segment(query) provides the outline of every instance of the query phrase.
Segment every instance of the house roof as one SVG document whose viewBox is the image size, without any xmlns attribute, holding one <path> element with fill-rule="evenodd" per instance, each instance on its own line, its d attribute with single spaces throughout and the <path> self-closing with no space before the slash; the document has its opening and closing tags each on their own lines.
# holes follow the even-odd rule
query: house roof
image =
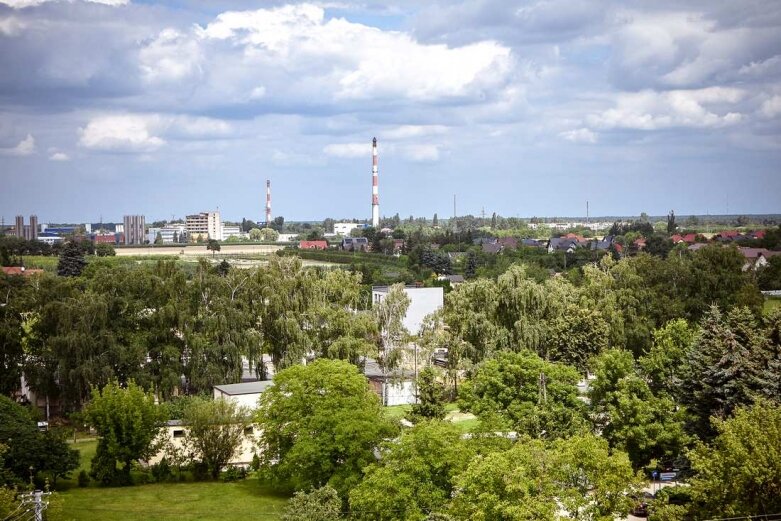
<svg viewBox="0 0 781 521">
<path fill-rule="evenodd" d="M 214 388 L 225 394 L 232 396 L 250 394 L 258 394 L 263 392 L 273 384 L 273 381 L 269 380 L 259 381 L 233 384 L 229 384 L 214 386 Z"/>
<path fill-rule="evenodd" d="M 761 256 L 768 258 L 778 255 L 781 255 L 781 251 L 773 251 L 763 248 L 755 248 L 743 247 L 739 248 L 740 252 L 749 260 L 754 260 Z"/>
<path fill-rule="evenodd" d="M 397 379 L 409 380 L 414 378 L 414 372 L 400 368 L 387 372 L 387 374 L 383 374 L 383 372 L 376 360 L 369 358 L 367 358 L 364 365 L 364 374 L 367 378 L 372 380 Z"/>
<path fill-rule="evenodd" d="M 300 241 L 299 248 L 305 248 L 310 249 L 315 248 L 327 249 L 328 245 L 327 241 L 317 240 L 311 241 Z"/>
<path fill-rule="evenodd" d="M 502 249 L 502 245 L 498 244 L 487 243 L 483 243 L 482 246 L 483 252 L 488 253 L 499 253 Z"/>
<path fill-rule="evenodd" d="M 696 234 L 694 233 L 690 233 L 685 235 L 684 234 L 681 238 L 684 242 L 688 243 L 692 243 L 696 242 Z"/>
</svg>

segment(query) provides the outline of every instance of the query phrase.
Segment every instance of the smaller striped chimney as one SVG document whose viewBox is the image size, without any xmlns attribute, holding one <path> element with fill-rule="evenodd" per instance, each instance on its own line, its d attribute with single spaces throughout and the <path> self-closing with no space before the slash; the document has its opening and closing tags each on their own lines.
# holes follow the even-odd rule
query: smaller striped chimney
<svg viewBox="0 0 781 521">
<path fill-rule="evenodd" d="M 266 180 L 266 201 L 265 218 L 267 227 L 271 225 L 272 216 L 271 209 L 271 189 L 270 180 Z"/>
<path fill-rule="evenodd" d="M 373 138 L 372 151 L 372 226 L 375 228 L 379 228 L 380 222 L 379 205 L 378 188 L 378 162 L 377 141 L 376 137 Z"/>
</svg>

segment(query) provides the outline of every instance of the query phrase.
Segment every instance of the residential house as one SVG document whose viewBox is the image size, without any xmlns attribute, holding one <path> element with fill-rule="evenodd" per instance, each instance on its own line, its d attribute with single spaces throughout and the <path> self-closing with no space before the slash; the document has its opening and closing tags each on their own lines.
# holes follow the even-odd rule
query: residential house
<svg viewBox="0 0 781 521">
<path fill-rule="evenodd" d="M 386 372 L 382 370 L 376 360 L 370 359 L 366 359 L 364 367 L 364 374 L 368 380 L 371 387 L 384 403 L 383 405 L 390 406 L 410 404 L 415 403 L 415 377 L 414 372 L 407 369 L 399 368 Z"/>
<path fill-rule="evenodd" d="M 370 247 L 369 243 L 367 238 L 363 237 L 345 237 L 342 241 L 342 249 L 346 251 L 369 251 Z"/>
<path fill-rule="evenodd" d="M 781 251 L 773 251 L 762 248 L 754 248 L 742 247 L 738 249 L 745 258 L 747 260 L 742 269 L 745 271 L 752 269 L 756 270 L 768 265 L 769 258 L 779 255 L 781 255 Z"/>
<path fill-rule="evenodd" d="M 328 244 L 327 241 L 321 240 L 314 240 L 310 241 L 299 241 L 299 249 L 320 250 L 324 250 L 328 248 Z"/>
<path fill-rule="evenodd" d="M 548 244 L 548 252 L 552 253 L 556 251 L 563 251 L 567 253 L 571 253 L 575 251 L 580 245 L 578 240 L 574 238 L 560 237 L 558 238 L 551 238 Z"/>
<path fill-rule="evenodd" d="M 544 241 L 536 240 L 537 239 L 524 238 L 526 239 L 521 239 L 521 245 L 527 247 L 542 248 L 546 247 Z"/>
<path fill-rule="evenodd" d="M 505 237 L 498 239 L 498 243 L 505 249 L 517 249 L 518 245 L 518 240 L 513 237 Z"/>
<path fill-rule="evenodd" d="M 482 245 L 482 252 L 492 254 L 497 254 L 502 251 L 503 248 L 501 244 L 484 242 Z"/>
<path fill-rule="evenodd" d="M 449 281 L 451 286 L 451 287 L 455 287 L 465 282 L 464 276 L 456 274 L 454 275 L 439 275 L 436 280 L 443 281 Z"/>
</svg>

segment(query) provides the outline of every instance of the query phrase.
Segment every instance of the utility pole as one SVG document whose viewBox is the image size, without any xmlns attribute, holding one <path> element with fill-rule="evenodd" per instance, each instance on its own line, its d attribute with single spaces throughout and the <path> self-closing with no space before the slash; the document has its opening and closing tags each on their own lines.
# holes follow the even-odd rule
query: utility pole
<svg viewBox="0 0 781 521">
<path fill-rule="evenodd" d="M 453 197 L 453 229 L 454 233 L 457 232 L 456 207 L 456 194 L 454 194 Z"/>
</svg>

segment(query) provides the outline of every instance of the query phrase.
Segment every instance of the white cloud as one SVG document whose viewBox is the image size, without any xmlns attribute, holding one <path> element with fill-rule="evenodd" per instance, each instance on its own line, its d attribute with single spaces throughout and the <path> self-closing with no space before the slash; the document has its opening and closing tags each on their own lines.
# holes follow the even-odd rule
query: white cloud
<svg viewBox="0 0 781 521">
<path fill-rule="evenodd" d="M 731 125 L 741 121 L 742 114 L 723 108 L 735 104 L 745 97 L 745 92 L 739 89 L 720 87 L 710 87 L 705 89 L 679 90 L 660 92 L 647 90 L 635 93 L 621 93 L 617 95 L 616 106 L 600 113 L 589 115 L 586 120 L 590 127 L 605 129 L 624 128 L 628 129 L 651 130 L 678 127 L 709 128 Z"/>
<path fill-rule="evenodd" d="M 154 134 L 153 128 L 159 126 L 159 116 L 130 115 L 111 115 L 93 118 L 84 129 L 80 129 L 80 145 L 89 149 L 105 151 L 144 152 L 155 150 L 165 144 L 164 140 Z"/>
<path fill-rule="evenodd" d="M 254 87 L 251 92 L 249 98 L 253 100 L 262 99 L 266 94 L 266 89 L 265 87 L 261 85 L 261 86 Z"/>
<path fill-rule="evenodd" d="M 50 155 L 49 160 L 52 161 L 61 162 L 65 162 L 70 160 L 70 158 L 66 153 L 60 152 L 55 152 Z"/>
<path fill-rule="evenodd" d="M 19 142 L 16 146 L 8 148 L 0 148 L 0 154 L 11 156 L 28 156 L 33 154 L 35 150 L 35 142 L 34 138 L 30 133 L 25 138 Z"/>
<path fill-rule="evenodd" d="M 323 152 L 327 155 L 332 157 L 343 158 L 371 157 L 371 143 L 339 143 L 337 144 L 328 144 L 323 148 Z"/>
<path fill-rule="evenodd" d="M 19 34 L 23 30 L 27 27 L 26 23 L 18 18 L 13 16 L 4 18 L 0 18 L 0 34 L 7 36 L 15 36 Z"/>
<path fill-rule="evenodd" d="M 444 134 L 447 130 L 447 127 L 442 125 L 403 125 L 383 131 L 381 134 L 383 138 L 392 139 L 402 139 L 415 138 L 424 136 Z"/>
<path fill-rule="evenodd" d="M 197 42 L 176 30 L 171 28 L 167 28 L 159 33 L 155 39 L 139 51 L 139 66 L 146 82 L 174 82 L 183 80 L 201 72 L 201 63 L 203 58 Z"/>
<path fill-rule="evenodd" d="M 771 98 L 764 101 L 762 105 L 760 110 L 762 115 L 767 118 L 773 118 L 781 114 L 781 95 L 776 95 Z"/>
<path fill-rule="evenodd" d="M 575 143 L 595 144 L 597 141 L 597 134 L 587 128 L 579 128 L 562 132 L 557 135 L 562 138 L 568 141 Z"/>
<path fill-rule="evenodd" d="M 355 100 L 375 98 L 427 100 L 469 97 L 480 100 L 493 90 L 501 88 L 509 79 L 512 62 L 510 49 L 490 40 L 453 48 L 441 44 L 429 45 L 419 43 L 406 33 L 382 30 L 339 18 L 325 19 L 324 8 L 308 4 L 250 11 L 221 13 L 213 22 L 196 29 L 196 36 L 206 45 L 219 41 L 227 41 L 242 49 L 246 75 L 262 78 L 284 73 L 278 81 L 294 82 L 283 90 L 291 94 L 312 95 L 316 92 L 320 100 Z"/>
<path fill-rule="evenodd" d="M 150 152 L 158 149 L 173 139 L 195 140 L 230 136 L 232 126 L 224 121 L 211 118 L 161 114 L 110 114 L 98 116 L 90 120 L 85 128 L 80 129 L 80 145 L 89 149 L 104 151 L 131 152 Z"/>
</svg>

